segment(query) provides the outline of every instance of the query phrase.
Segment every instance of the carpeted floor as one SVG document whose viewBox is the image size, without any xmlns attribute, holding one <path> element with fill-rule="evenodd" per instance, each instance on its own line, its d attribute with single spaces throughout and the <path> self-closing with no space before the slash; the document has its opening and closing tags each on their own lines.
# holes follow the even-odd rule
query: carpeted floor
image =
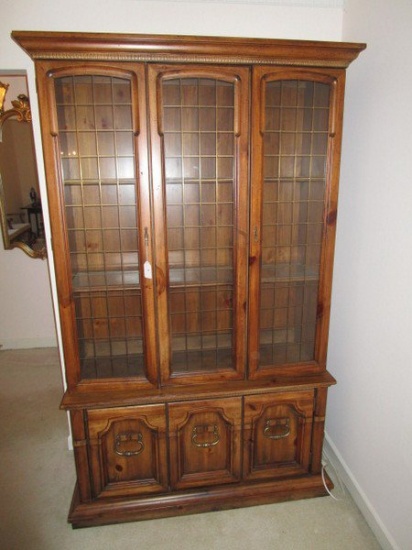
<svg viewBox="0 0 412 550">
<path fill-rule="evenodd" d="M 72 530 L 66 519 L 74 485 L 75 477 L 72 453 L 67 448 L 67 421 L 65 413 L 59 410 L 62 387 L 57 351 L 52 348 L 45 349 L 0 351 L 0 550 L 194 550 L 376 550 L 380 547 L 356 506 L 348 495 L 336 490 L 342 500 L 336 501 L 330 497 L 262 506 L 245 509 L 76 530 Z"/>
</svg>

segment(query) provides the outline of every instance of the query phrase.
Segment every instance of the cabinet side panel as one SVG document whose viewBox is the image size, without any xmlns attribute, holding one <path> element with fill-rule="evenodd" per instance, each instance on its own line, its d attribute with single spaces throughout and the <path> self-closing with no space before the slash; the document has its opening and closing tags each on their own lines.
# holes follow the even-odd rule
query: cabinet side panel
<svg viewBox="0 0 412 550">
<path fill-rule="evenodd" d="M 324 435 L 325 420 L 327 397 L 327 388 L 318 388 L 315 393 L 315 402 L 314 421 L 312 441 L 312 452 L 311 471 L 314 475 L 320 473 L 322 468 L 322 455 Z"/>
<path fill-rule="evenodd" d="M 71 411 L 70 416 L 72 429 L 74 454 L 76 469 L 79 494 L 80 500 L 83 502 L 89 502 L 92 497 L 92 491 L 90 481 L 89 464 L 89 460 L 85 428 L 84 411 L 79 410 L 77 411 Z"/>
</svg>

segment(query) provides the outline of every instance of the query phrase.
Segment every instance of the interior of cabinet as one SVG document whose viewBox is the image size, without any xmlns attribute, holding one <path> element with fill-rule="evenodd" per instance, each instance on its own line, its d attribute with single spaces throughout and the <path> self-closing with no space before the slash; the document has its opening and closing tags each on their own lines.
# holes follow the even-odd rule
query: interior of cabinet
<svg viewBox="0 0 412 550">
<path fill-rule="evenodd" d="M 329 126 L 330 84 L 300 80 L 277 80 L 265 84 L 265 98 L 263 156 L 262 245 L 260 319 L 260 366 L 292 363 L 314 359 L 316 316 L 323 232 L 326 184 L 326 166 Z"/>
<path fill-rule="evenodd" d="M 163 133 L 169 279 L 170 283 L 169 304 L 172 356 L 172 368 L 174 372 L 205 371 L 232 367 L 233 329 L 234 214 L 235 192 L 234 176 L 235 134 L 235 98 L 233 83 L 207 78 L 175 78 L 162 81 L 162 129 Z"/>
<path fill-rule="evenodd" d="M 56 79 L 55 88 L 65 195 L 65 204 L 82 372 L 82 378 L 137 376 L 144 374 L 144 350 L 142 340 L 142 301 L 139 270 L 139 240 L 130 80 L 103 76 L 70 76 Z M 235 150 L 236 120 L 235 87 L 233 82 L 206 78 L 175 78 L 162 80 L 161 96 L 169 281 L 169 307 L 173 372 L 206 371 L 233 367 L 233 299 L 235 212 Z M 298 80 L 266 82 L 263 151 L 262 250 L 260 316 L 260 366 L 313 360 L 323 227 L 329 119 L 330 88 L 328 84 Z"/>
<path fill-rule="evenodd" d="M 131 84 L 129 80 L 106 76 L 69 76 L 55 79 L 55 88 L 67 227 L 82 376 L 88 378 L 133 376 L 143 374 L 142 307 L 139 274 L 139 240 L 136 201 L 134 136 L 132 126 Z"/>
</svg>

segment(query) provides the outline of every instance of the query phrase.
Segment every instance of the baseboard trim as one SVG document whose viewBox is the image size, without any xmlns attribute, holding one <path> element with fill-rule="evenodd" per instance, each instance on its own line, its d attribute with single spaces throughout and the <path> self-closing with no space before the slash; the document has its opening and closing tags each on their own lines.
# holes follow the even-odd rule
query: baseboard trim
<svg viewBox="0 0 412 550">
<path fill-rule="evenodd" d="M 331 464 L 352 497 L 378 541 L 383 550 L 401 550 L 398 546 L 391 535 L 388 531 L 380 517 L 364 492 L 328 434 L 325 434 L 325 439 L 323 449 L 326 458 Z"/>
<path fill-rule="evenodd" d="M 57 347 L 57 342 L 55 337 L 47 337 L 45 338 L 7 339 L 1 340 L 1 350 L 24 349 L 46 348 Z"/>
</svg>

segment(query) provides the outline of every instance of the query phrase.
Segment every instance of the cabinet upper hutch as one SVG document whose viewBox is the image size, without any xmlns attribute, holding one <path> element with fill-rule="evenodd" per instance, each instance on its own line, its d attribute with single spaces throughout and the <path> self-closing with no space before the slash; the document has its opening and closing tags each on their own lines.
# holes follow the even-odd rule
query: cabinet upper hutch
<svg viewBox="0 0 412 550">
<path fill-rule="evenodd" d="M 327 389 L 335 381 L 326 370 L 326 360 L 342 127 L 345 69 L 365 46 L 361 44 L 192 37 L 63 33 L 13 32 L 13 37 L 35 60 L 58 302 L 67 387 L 61 406 L 71 412 L 77 480 L 69 521 L 76 527 L 242 506 L 326 494 L 320 473 Z"/>
</svg>

